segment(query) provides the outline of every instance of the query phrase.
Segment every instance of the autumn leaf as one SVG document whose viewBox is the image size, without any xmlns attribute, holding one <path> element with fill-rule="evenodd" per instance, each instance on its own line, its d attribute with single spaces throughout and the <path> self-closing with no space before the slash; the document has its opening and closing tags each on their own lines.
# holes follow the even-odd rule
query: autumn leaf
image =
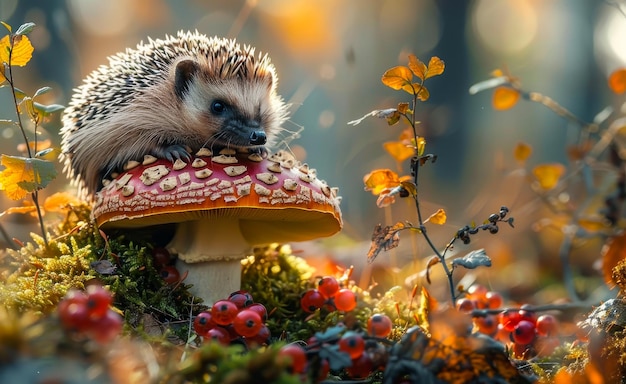
<svg viewBox="0 0 626 384">
<path fill-rule="evenodd" d="M 407 159 L 415 155 L 416 151 L 413 147 L 404 142 L 383 142 L 383 148 L 398 162 L 402 162 Z"/>
<path fill-rule="evenodd" d="M 383 74 L 382 79 L 383 84 L 395 90 L 400 90 L 408 84 L 409 86 L 412 82 L 413 75 L 410 69 L 405 66 L 397 66 L 388 70 Z"/>
<path fill-rule="evenodd" d="M 382 191 L 386 189 L 390 189 L 398 186 L 401 184 L 401 180 L 399 176 L 394 172 L 388 169 L 379 169 L 371 172 L 365 175 L 363 180 L 365 185 L 365 190 L 370 191 L 375 195 L 379 195 Z"/>
<path fill-rule="evenodd" d="M 425 80 L 427 71 L 428 69 L 425 63 L 418 59 L 415 55 L 411 54 L 410 56 L 409 54 L 409 67 L 413 74 L 422 80 L 422 81 Z"/>
<path fill-rule="evenodd" d="M 6 214 L 14 214 L 16 213 L 23 214 L 36 212 L 36 207 L 33 205 L 24 205 L 26 206 L 11 207 L 0 213 L 0 217 L 5 215 Z"/>
<path fill-rule="evenodd" d="M 445 66 L 445 64 L 443 60 L 442 61 L 439 57 L 433 56 L 435 57 L 431 57 L 426 74 L 425 79 L 440 75 L 444 72 Z"/>
<path fill-rule="evenodd" d="M 423 101 L 427 101 L 428 100 L 430 96 L 429 92 L 426 87 L 422 85 L 414 84 L 415 87 L 416 85 L 415 89 L 418 89 L 418 93 L 417 95 L 419 100 Z M 412 93 L 414 92 L 410 92 L 408 93 Z"/>
<path fill-rule="evenodd" d="M 539 183 L 540 187 L 545 190 L 550 190 L 556 187 L 560 179 L 565 172 L 565 168 L 562 164 L 558 163 L 552 163 L 548 164 L 542 164 L 534 167 L 532 172 Z"/>
<path fill-rule="evenodd" d="M 621 68 L 611 73 L 608 79 L 608 84 L 610 89 L 616 94 L 621 94 L 626 92 L 626 68 Z"/>
<path fill-rule="evenodd" d="M 399 120 L 398 110 L 394 108 L 388 108 L 390 109 L 378 110 L 374 110 L 366 114 L 360 118 L 355 120 L 350 121 L 346 124 L 355 126 L 359 124 L 364 120 L 369 117 L 374 117 L 383 118 L 387 119 L 388 123 L 392 120 L 397 118 Z M 389 124 L 392 125 L 394 124 Z"/>
<path fill-rule="evenodd" d="M 387 226 L 383 228 L 380 224 L 376 226 L 372 235 L 370 248 L 367 254 L 367 259 L 368 263 L 372 263 L 379 253 L 384 250 L 385 251 L 391 250 L 399 245 L 399 231 L 407 227 L 404 223 L 399 222 L 392 226 Z"/>
<path fill-rule="evenodd" d="M 14 36 L 14 43 L 12 49 L 11 48 L 10 36 L 6 34 L 0 41 L 0 62 L 9 64 L 13 66 L 25 66 L 30 60 L 34 49 L 27 36 L 24 35 Z M 10 59 L 10 64 L 9 61 L 9 52 L 11 52 Z"/>
<path fill-rule="evenodd" d="M 402 102 L 398 104 L 397 109 L 398 113 L 404 114 L 408 112 L 411 112 L 409 108 L 409 103 L 407 102 Z"/>
<path fill-rule="evenodd" d="M 447 219 L 447 218 L 445 210 L 444 210 L 440 208 L 433 214 L 428 218 L 424 221 L 426 222 L 430 222 L 434 224 L 441 225 L 445 224 Z"/>
<path fill-rule="evenodd" d="M 532 147 L 526 143 L 520 142 L 516 144 L 516 145 L 513 152 L 513 157 L 514 155 L 515 160 L 522 164 L 525 163 L 532 153 Z"/>
<path fill-rule="evenodd" d="M 45 187 L 48 183 L 56 177 L 56 172 L 53 163 L 43 160 L 32 158 L 28 158 L 2 155 L 0 163 L 6 168 L 0 174 L 0 190 L 4 190 L 8 197 L 14 200 L 18 200 L 26 196 L 26 194 Z"/>
<path fill-rule="evenodd" d="M 439 263 L 440 263 L 441 259 L 437 256 L 432 256 L 428 261 L 425 272 L 426 281 L 430 284 L 431 284 L 430 273 L 430 269 L 435 265 Z"/>
<path fill-rule="evenodd" d="M 59 192 L 51 195 L 45 199 L 43 206 L 46 211 L 53 212 L 63 212 L 67 210 L 68 206 L 77 206 L 83 203 L 82 201 L 72 194 L 65 192 Z"/>
<path fill-rule="evenodd" d="M 613 279 L 613 270 L 621 261 L 626 260 L 626 232 L 622 232 L 621 234 L 609 238 L 603 246 L 601 251 L 602 265 L 602 270 L 605 282 L 610 289 L 615 288 L 616 283 Z"/>
<path fill-rule="evenodd" d="M 426 140 L 422 137 L 418 137 L 414 144 L 417 151 L 417 156 L 421 156 L 423 155 L 425 150 Z"/>
<path fill-rule="evenodd" d="M 497 87 L 494 91 L 492 102 L 493 108 L 497 110 L 506 110 L 512 108 L 517 102 L 519 100 L 520 94 L 517 90 L 507 87 Z"/>
</svg>

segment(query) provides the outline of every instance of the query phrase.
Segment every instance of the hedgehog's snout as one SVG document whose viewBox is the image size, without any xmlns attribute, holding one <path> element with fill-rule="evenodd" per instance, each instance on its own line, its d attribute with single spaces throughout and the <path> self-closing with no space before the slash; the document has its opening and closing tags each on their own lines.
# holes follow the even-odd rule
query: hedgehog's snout
<svg viewBox="0 0 626 384">
<path fill-rule="evenodd" d="M 261 130 L 255 130 L 250 134 L 249 139 L 250 146 L 251 145 L 262 145 L 266 144 L 267 140 L 267 137 L 265 131 Z"/>
</svg>

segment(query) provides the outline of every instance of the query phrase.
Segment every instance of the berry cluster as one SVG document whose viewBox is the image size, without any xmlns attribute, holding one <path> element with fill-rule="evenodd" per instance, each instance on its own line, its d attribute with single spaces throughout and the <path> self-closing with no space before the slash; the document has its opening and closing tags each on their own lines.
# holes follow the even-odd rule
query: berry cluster
<svg viewBox="0 0 626 384">
<path fill-rule="evenodd" d="M 344 370 L 345 374 L 352 379 L 362 379 L 367 377 L 376 370 L 384 370 L 388 352 L 384 345 L 379 341 L 392 333 L 392 320 L 385 314 L 374 314 L 367 320 L 367 334 L 361 331 L 346 330 L 344 326 L 337 326 L 315 335 L 309 339 L 305 346 L 295 343 L 289 344 L 282 347 L 279 352 L 279 357 L 289 358 L 289 368 L 293 374 L 308 374 L 317 382 L 324 380 L 331 369 L 338 371 Z"/>
<path fill-rule="evenodd" d="M 520 308 L 506 309 L 496 314 L 483 314 L 473 317 L 474 328 L 479 332 L 489 335 L 502 342 L 511 346 L 514 353 L 517 357 L 524 358 L 535 356 L 545 356 L 551 354 L 560 343 L 557 336 L 558 330 L 558 321 L 553 315 L 547 314 L 538 316 L 535 312 L 529 310 L 527 305 Z M 466 313 L 471 313 L 475 310 L 496 310 L 502 307 L 503 299 L 499 292 L 491 291 L 481 285 L 473 285 L 467 291 L 465 297 L 457 300 L 456 306 L 459 311 Z"/>
<path fill-rule="evenodd" d="M 121 331 L 123 322 L 122 317 L 116 312 L 110 309 L 112 302 L 112 296 L 106 289 L 99 285 L 89 285 L 85 292 L 77 290 L 70 290 L 59 304 L 57 309 L 63 327 L 68 331 L 77 335 L 86 336 L 101 343 L 106 343 L 113 340 Z"/>
<path fill-rule="evenodd" d="M 270 331 L 265 322 L 268 316 L 267 310 L 263 304 L 254 302 L 249 292 L 240 290 L 230 294 L 228 299 L 219 300 L 214 303 L 210 310 L 202 312 L 195 317 L 193 327 L 196 333 L 204 339 L 211 339 L 227 345 L 235 341 L 242 341 L 247 345 L 263 345 L 268 343 L 270 336 Z"/>
<path fill-rule="evenodd" d="M 499 230 L 498 223 L 501 222 L 507 222 L 512 228 L 514 219 L 512 217 L 505 219 L 509 212 L 509 210 L 506 206 L 502 206 L 499 212 L 490 215 L 486 221 L 482 225 L 476 226 L 465 226 L 459 229 L 456 234 L 455 239 L 459 239 L 465 244 L 469 244 L 471 240 L 470 236 L 476 234 L 481 230 L 485 230 L 492 234 L 496 234 Z"/>
<path fill-rule="evenodd" d="M 166 283 L 170 285 L 176 285 L 180 280 L 180 273 L 174 265 L 175 259 L 166 248 L 162 247 L 155 247 L 152 251 L 154 265 L 157 270 Z"/>
<path fill-rule="evenodd" d="M 300 303 L 303 310 L 308 313 L 312 313 L 321 308 L 325 308 L 330 312 L 337 310 L 346 312 L 351 311 L 357 306 L 357 299 L 355 293 L 351 290 L 347 288 L 341 288 L 337 279 L 331 276 L 326 276 L 319 280 L 317 288 L 308 290 L 302 295 Z"/>
</svg>

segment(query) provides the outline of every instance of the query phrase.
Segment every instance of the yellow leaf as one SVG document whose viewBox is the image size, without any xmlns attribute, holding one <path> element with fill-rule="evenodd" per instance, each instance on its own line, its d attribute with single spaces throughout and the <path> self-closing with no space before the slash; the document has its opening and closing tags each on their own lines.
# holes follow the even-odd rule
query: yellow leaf
<svg viewBox="0 0 626 384">
<path fill-rule="evenodd" d="M 515 160 L 522 164 L 526 162 L 526 161 L 530 156 L 532 152 L 532 147 L 526 143 L 520 142 L 518 143 L 517 143 L 514 149 L 513 153 Z"/>
<path fill-rule="evenodd" d="M 496 69 L 492 71 L 491 74 L 492 77 L 500 77 L 505 76 L 504 72 L 500 69 Z"/>
<path fill-rule="evenodd" d="M 441 225 L 445 224 L 447 219 L 446 213 L 445 210 L 444 210 L 440 208 L 426 220 L 426 222 L 430 222 L 434 224 Z"/>
<path fill-rule="evenodd" d="M 10 207 L 5 211 L 1 214 L 12 214 L 19 213 L 21 214 L 35 212 L 37 208 L 33 205 L 25 205 L 27 206 Z"/>
<path fill-rule="evenodd" d="M 614 93 L 619 94 L 626 92 L 626 68 L 621 68 L 611 73 L 608 79 L 608 83 L 609 87 Z"/>
<path fill-rule="evenodd" d="M 565 168 L 562 164 L 558 163 L 552 163 L 550 164 L 544 164 L 536 166 L 533 170 L 533 173 L 539 183 L 540 187 L 545 190 L 550 190 L 556 187 L 560 179 L 565 172 Z"/>
<path fill-rule="evenodd" d="M 383 75 L 381 81 L 387 86 L 393 89 L 398 90 L 402 89 L 406 86 L 412 87 L 411 86 L 413 75 L 410 69 L 404 66 L 396 66 L 386 71 Z"/>
<path fill-rule="evenodd" d="M 428 69 L 426 65 L 414 55 L 412 54 L 410 55 L 409 56 L 409 67 L 414 74 L 423 81 L 426 77 L 426 74 Z"/>
<path fill-rule="evenodd" d="M 434 76 L 440 75 L 444 72 L 445 66 L 445 65 L 444 61 L 439 58 L 435 56 L 431 57 L 426 74 L 425 79 L 427 79 Z"/>
<path fill-rule="evenodd" d="M 12 49 L 11 50 L 10 36 L 7 35 L 0 40 L 0 61 L 4 63 L 8 63 L 13 66 L 24 66 L 29 62 L 32 57 L 32 53 L 34 49 L 27 36 L 23 35 L 17 36 L 15 37 Z M 10 62 L 9 61 L 9 52 L 11 52 Z"/>
<path fill-rule="evenodd" d="M 397 187 L 402 183 L 398 175 L 394 172 L 388 169 L 379 169 L 371 172 L 364 176 L 363 180 L 365 185 L 365 190 L 372 191 L 373 195 L 378 195 L 386 189 Z"/>
<path fill-rule="evenodd" d="M 397 111 L 402 114 L 409 112 L 409 103 L 405 102 L 401 102 L 403 103 L 399 103 L 397 107 Z"/>
<path fill-rule="evenodd" d="M 402 162 L 407 159 L 415 155 L 415 149 L 403 142 L 387 142 L 383 143 L 384 149 L 398 162 Z"/>
<path fill-rule="evenodd" d="M 2 155 L 2 159 L 1 164 L 6 167 L 0 174 L 0 190 L 4 190 L 8 197 L 13 200 L 19 200 L 27 195 L 28 191 L 19 185 L 25 182 L 35 182 L 35 176 L 33 167 L 28 163 L 15 158 Z"/>
<path fill-rule="evenodd" d="M 422 156 L 423 155 L 425 150 L 426 140 L 422 137 L 418 137 L 416 141 L 414 141 L 414 144 L 417 151 L 417 155 L 420 156 Z"/>
<path fill-rule="evenodd" d="M 518 101 L 520 96 L 519 92 L 514 89 L 507 87 L 499 87 L 495 89 L 492 102 L 494 109 L 499 110 L 504 110 L 512 108 Z"/>
<path fill-rule="evenodd" d="M 421 88 L 417 87 L 414 89 L 419 89 L 418 96 L 418 97 L 421 101 L 425 101 L 428 100 L 430 95 L 429 92 L 426 87 L 422 85 Z"/>
<path fill-rule="evenodd" d="M 46 211 L 53 212 L 62 212 L 66 210 L 70 206 L 76 206 L 81 204 L 83 202 L 73 195 L 73 194 L 65 192 L 59 192 L 51 195 L 45 199 L 43 206 Z"/>
</svg>

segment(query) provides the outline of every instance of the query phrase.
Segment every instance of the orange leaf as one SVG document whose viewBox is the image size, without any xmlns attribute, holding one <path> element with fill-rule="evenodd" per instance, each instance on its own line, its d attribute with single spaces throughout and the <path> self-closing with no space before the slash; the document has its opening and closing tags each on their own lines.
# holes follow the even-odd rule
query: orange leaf
<svg viewBox="0 0 626 384">
<path fill-rule="evenodd" d="M 616 283 L 613 279 L 613 268 L 617 266 L 619 262 L 626 259 L 626 232 L 622 232 L 622 233 L 613 237 L 609 238 L 602 248 L 601 254 L 602 262 L 602 270 L 605 282 L 611 289 L 615 287 Z"/>
<path fill-rule="evenodd" d="M 440 208 L 426 220 L 426 222 L 430 222 L 434 224 L 441 225 L 445 224 L 447 219 L 446 211 Z"/>
<path fill-rule="evenodd" d="M 372 191 L 373 195 L 378 195 L 386 189 L 397 187 L 402 183 L 398 175 L 394 172 L 388 169 L 379 169 L 371 172 L 364 176 L 365 190 Z"/>
<path fill-rule="evenodd" d="M 65 192 L 59 192 L 51 195 L 45 199 L 43 206 L 46 211 L 55 212 L 62 212 L 66 210 L 68 206 L 72 205 L 75 206 L 79 205 L 83 202 L 73 195 L 73 194 Z"/>
<path fill-rule="evenodd" d="M 512 108 L 517 102 L 519 100 L 520 94 L 517 90 L 507 87 L 497 87 L 494 91 L 492 102 L 494 109 L 499 110 L 504 110 Z"/>
<path fill-rule="evenodd" d="M 513 153 L 515 160 L 522 164 L 526 162 L 526 161 L 530 156 L 532 152 L 532 147 L 526 143 L 520 142 L 521 143 L 517 143 L 514 149 Z"/>
<path fill-rule="evenodd" d="M 35 212 L 37 208 L 33 205 L 25 205 L 27 206 L 10 207 L 1 214 L 10 214 L 19 213 L 21 214 Z"/>
<path fill-rule="evenodd" d="M 383 143 L 384 149 L 398 162 L 402 162 L 407 159 L 415 155 L 415 149 L 409 145 L 405 143 L 401 142 L 387 142 Z"/>
<path fill-rule="evenodd" d="M 27 36 L 23 35 L 18 36 L 15 38 L 11 53 L 10 64 L 9 61 L 9 50 L 11 50 L 10 37 L 11 36 L 7 35 L 0 40 L 0 61 L 4 63 L 8 63 L 13 66 L 25 66 L 30 60 L 34 49 Z"/>
<path fill-rule="evenodd" d="M 423 81 L 426 77 L 426 76 L 428 69 L 426 65 L 414 55 L 412 54 L 410 55 L 409 56 L 409 67 L 414 74 Z"/>
<path fill-rule="evenodd" d="M 545 190 L 550 190 L 556 187 L 561 177 L 565 172 L 565 168 L 562 164 L 558 163 L 552 163 L 550 164 L 545 164 L 539 165 L 533 168 L 533 173 L 539 183 L 540 187 Z"/>
<path fill-rule="evenodd" d="M 445 64 L 443 60 L 442 60 L 438 57 L 435 56 L 430 59 L 425 79 L 427 79 L 434 76 L 440 75 L 444 72 L 445 66 Z"/>
<path fill-rule="evenodd" d="M 609 87 L 614 93 L 619 94 L 626 92 L 626 68 L 622 68 L 612 72 L 608 79 L 608 83 Z"/>
<path fill-rule="evenodd" d="M 429 92 L 425 86 L 420 86 L 416 84 L 414 84 L 414 86 L 416 85 L 418 86 L 414 88 L 416 89 L 419 89 L 418 96 L 418 97 L 421 101 L 425 101 L 429 99 L 430 95 Z"/>
<path fill-rule="evenodd" d="M 381 81 L 387 86 L 393 89 L 398 90 L 402 89 L 408 85 L 408 87 L 412 87 L 411 86 L 413 75 L 410 69 L 404 66 L 396 66 L 386 71 L 383 75 Z"/>
<path fill-rule="evenodd" d="M 398 104 L 397 108 L 397 112 L 403 114 L 409 112 L 409 103 L 407 102 L 402 102 Z"/>
</svg>

